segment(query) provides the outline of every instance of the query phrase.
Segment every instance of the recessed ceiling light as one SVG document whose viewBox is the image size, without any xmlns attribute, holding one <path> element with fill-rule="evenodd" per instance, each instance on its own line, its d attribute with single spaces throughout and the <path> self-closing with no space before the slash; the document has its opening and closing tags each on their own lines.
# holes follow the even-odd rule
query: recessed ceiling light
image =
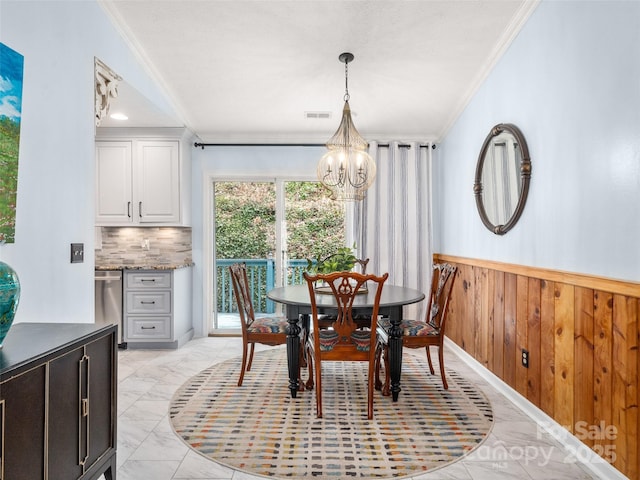
<svg viewBox="0 0 640 480">
<path fill-rule="evenodd" d="M 110 119 L 111 118 L 115 120 L 122 120 L 120 121 L 128 120 L 128 116 L 122 113 L 114 113 L 110 115 Z"/>
</svg>

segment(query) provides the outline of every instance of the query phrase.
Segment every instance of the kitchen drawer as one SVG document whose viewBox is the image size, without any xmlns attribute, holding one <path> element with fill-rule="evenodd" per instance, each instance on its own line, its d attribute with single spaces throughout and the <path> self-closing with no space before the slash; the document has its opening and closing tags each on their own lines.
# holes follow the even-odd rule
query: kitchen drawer
<svg viewBox="0 0 640 480">
<path fill-rule="evenodd" d="M 126 289 L 158 289 L 171 288 L 171 272 L 127 272 L 126 279 Z"/>
<path fill-rule="evenodd" d="M 127 317 L 126 321 L 127 325 L 127 335 L 128 339 L 136 340 L 149 339 L 171 339 L 171 316 L 155 316 L 153 317 Z"/>
<path fill-rule="evenodd" d="M 126 313 L 131 314 L 146 314 L 171 313 L 171 291 L 156 291 L 150 292 L 128 291 L 126 294 Z"/>
</svg>

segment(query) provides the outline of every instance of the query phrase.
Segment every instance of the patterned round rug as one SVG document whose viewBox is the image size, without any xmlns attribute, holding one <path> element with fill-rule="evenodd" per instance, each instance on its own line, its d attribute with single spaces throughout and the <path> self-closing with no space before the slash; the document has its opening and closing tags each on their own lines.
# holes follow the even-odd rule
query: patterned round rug
<svg viewBox="0 0 640 480">
<path fill-rule="evenodd" d="M 170 406 L 170 419 L 176 433 L 191 447 L 204 456 L 235 469 L 256 475 L 283 478 L 312 477 L 319 480 L 352 477 L 362 479 L 398 478 L 424 473 L 458 460 L 485 440 L 493 424 L 492 408 L 484 394 L 455 372 L 447 370 L 449 389 L 444 391 L 439 374 L 430 375 L 425 357 L 408 354 L 403 357 L 401 392 L 397 403 L 377 392 L 374 399 L 374 420 L 367 420 L 366 364 L 362 362 L 323 362 L 323 419 L 316 418 L 315 391 L 299 392 L 296 399 L 289 397 L 286 350 L 280 346 L 255 354 L 251 371 L 246 373 L 242 387 L 237 387 L 241 358 L 214 365 L 193 377 L 176 392 Z"/>
</svg>

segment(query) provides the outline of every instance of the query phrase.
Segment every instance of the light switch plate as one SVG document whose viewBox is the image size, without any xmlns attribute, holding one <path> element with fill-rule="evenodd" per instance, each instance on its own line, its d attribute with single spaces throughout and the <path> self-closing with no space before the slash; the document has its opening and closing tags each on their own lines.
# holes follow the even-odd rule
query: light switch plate
<svg viewBox="0 0 640 480">
<path fill-rule="evenodd" d="M 71 263 L 83 263 L 84 257 L 84 244 L 82 243 L 72 243 L 71 246 Z"/>
</svg>

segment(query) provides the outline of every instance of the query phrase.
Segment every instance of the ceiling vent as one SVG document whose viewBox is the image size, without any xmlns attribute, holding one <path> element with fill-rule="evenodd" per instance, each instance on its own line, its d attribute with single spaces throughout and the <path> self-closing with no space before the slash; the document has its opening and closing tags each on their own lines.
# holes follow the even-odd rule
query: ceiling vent
<svg viewBox="0 0 640 480">
<path fill-rule="evenodd" d="M 331 112 L 305 112 L 305 118 L 310 119 L 330 119 L 331 117 Z"/>
</svg>

